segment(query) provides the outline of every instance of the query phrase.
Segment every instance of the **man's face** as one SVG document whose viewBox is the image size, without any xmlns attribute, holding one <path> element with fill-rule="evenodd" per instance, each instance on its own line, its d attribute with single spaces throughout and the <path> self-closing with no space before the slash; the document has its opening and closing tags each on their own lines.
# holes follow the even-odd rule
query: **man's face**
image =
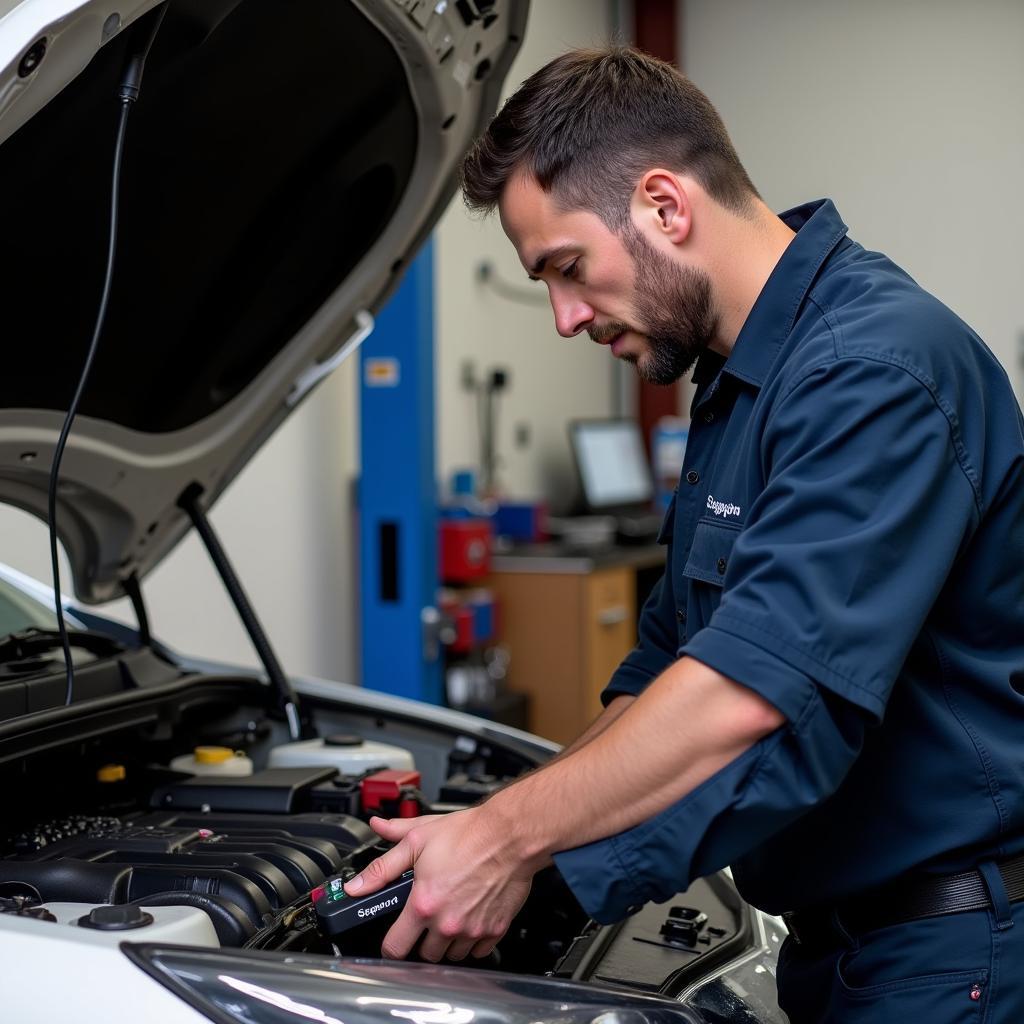
<svg viewBox="0 0 1024 1024">
<path fill-rule="evenodd" d="M 508 183 L 499 205 L 501 221 L 531 279 L 546 282 L 558 332 L 568 338 L 585 330 L 596 343 L 608 344 L 616 357 L 635 364 L 641 377 L 655 384 L 672 384 L 687 371 L 714 336 L 717 325 L 710 280 L 703 270 L 683 265 L 650 242 L 632 222 L 620 236 L 610 230 L 596 214 L 583 210 L 564 210 L 527 175 L 518 174 Z"/>
</svg>

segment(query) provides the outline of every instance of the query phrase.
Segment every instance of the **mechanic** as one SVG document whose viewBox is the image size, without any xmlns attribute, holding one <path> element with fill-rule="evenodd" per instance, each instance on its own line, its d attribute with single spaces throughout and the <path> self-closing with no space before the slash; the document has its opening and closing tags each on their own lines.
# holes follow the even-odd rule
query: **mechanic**
<svg viewBox="0 0 1024 1024">
<path fill-rule="evenodd" d="M 696 878 L 730 864 L 743 897 L 790 924 L 779 962 L 780 1004 L 792 1021 L 1024 1021 L 1024 756 L 1024 423 L 1006 375 L 976 334 L 888 259 L 852 241 L 832 201 L 817 201 L 776 217 L 755 192 L 710 101 L 675 69 L 626 48 L 564 54 L 533 75 L 505 105 L 464 162 L 464 196 L 472 210 L 495 209 L 528 274 L 547 286 L 560 335 L 588 334 L 651 381 L 671 385 L 696 362 L 692 426 L 680 483 L 662 529 L 669 568 L 642 611 L 638 642 L 603 692 L 604 711 L 583 736 L 550 763 L 471 809 L 445 816 L 372 822 L 380 836 L 398 843 L 346 886 L 367 894 L 412 866 L 416 879 L 409 902 L 385 939 L 384 955 L 404 958 L 417 946 L 428 961 L 486 955 L 508 927 L 538 870 L 554 862 L 587 912 L 600 922 L 614 922 L 645 901 L 669 899 Z M 949 199 L 968 202 L 973 182 Z"/>
</svg>

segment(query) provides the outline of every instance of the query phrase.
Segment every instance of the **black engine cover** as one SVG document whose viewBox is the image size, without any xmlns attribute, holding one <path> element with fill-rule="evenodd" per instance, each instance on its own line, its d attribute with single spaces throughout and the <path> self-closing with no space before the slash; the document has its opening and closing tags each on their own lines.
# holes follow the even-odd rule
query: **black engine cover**
<svg viewBox="0 0 1024 1024">
<path fill-rule="evenodd" d="M 352 816 L 324 814 L 269 814 L 170 812 L 146 813 L 125 819 L 80 817 L 41 825 L 21 841 L 17 855 L 0 862 L 0 881 L 33 885 L 44 902 L 57 901 L 201 906 L 211 915 L 222 945 L 240 946 L 262 926 L 266 916 L 296 901 L 346 866 L 353 852 L 377 841 L 369 826 Z"/>
</svg>

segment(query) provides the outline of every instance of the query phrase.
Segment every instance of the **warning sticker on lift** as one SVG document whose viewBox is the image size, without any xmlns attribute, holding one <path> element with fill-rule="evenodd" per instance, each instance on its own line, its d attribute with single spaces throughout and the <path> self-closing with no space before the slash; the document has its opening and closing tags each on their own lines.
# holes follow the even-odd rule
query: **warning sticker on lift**
<svg viewBox="0 0 1024 1024">
<path fill-rule="evenodd" d="M 365 385 L 369 387 L 397 387 L 400 382 L 400 365 L 399 360 L 392 358 L 371 358 L 365 360 L 364 371 Z"/>
</svg>

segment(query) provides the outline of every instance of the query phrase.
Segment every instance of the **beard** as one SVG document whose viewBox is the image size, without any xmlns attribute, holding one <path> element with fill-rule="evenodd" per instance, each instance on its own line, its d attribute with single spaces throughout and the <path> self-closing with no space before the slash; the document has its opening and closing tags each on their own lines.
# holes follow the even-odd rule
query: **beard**
<svg viewBox="0 0 1024 1024">
<path fill-rule="evenodd" d="M 714 337 L 718 324 L 718 316 L 713 306 L 711 282 L 707 274 L 694 268 L 680 266 L 650 243 L 631 222 L 623 231 L 623 242 L 633 261 L 635 277 L 634 312 L 636 323 L 644 325 L 642 329 L 620 322 L 614 322 L 588 332 L 594 341 L 605 341 L 627 331 L 644 336 L 648 343 L 647 350 L 639 355 L 626 354 L 620 357 L 636 366 L 639 377 L 653 384 L 670 386 L 687 373 Z"/>
</svg>

